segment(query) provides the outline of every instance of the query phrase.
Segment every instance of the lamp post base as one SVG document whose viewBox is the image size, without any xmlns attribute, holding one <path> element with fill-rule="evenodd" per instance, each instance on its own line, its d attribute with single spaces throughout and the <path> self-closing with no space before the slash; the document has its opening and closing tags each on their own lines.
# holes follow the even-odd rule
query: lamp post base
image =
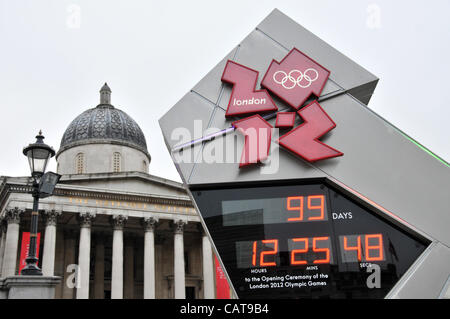
<svg viewBox="0 0 450 319">
<path fill-rule="evenodd" d="M 35 265 L 36 264 L 29 264 L 21 270 L 21 275 L 30 276 L 42 276 L 43 274 L 40 268 Z"/>
<path fill-rule="evenodd" d="M 6 277 L 3 281 L 3 290 L 7 291 L 7 299 L 55 299 L 55 288 L 57 284 L 61 281 L 61 277 L 53 276 L 26 276 L 22 275 L 20 276 L 16 276 Z"/>
<path fill-rule="evenodd" d="M 33 256 L 30 256 L 26 258 L 26 266 L 22 269 L 21 274 L 21 275 L 34 276 L 42 276 L 43 274 L 41 270 L 37 265 L 39 259 Z"/>
</svg>

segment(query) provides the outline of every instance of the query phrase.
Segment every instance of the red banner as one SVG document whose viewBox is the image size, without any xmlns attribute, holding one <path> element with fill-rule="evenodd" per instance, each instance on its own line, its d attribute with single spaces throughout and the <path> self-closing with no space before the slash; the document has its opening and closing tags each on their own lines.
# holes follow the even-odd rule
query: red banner
<svg viewBox="0 0 450 319">
<path fill-rule="evenodd" d="M 216 256 L 215 258 L 216 274 L 216 298 L 219 299 L 230 299 L 230 288 L 226 277 L 223 271 L 217 258 Z"/>
<path fill-rule="evenodd" d="M 20 257 L 19 274 L 20 274 L 22 270 L 26 265 L 26 259 L 28 255 L 30 243 L 30 232 L 24 232 L 22 233 L 21 252 Z M 39 259 L 39 253 L 40 237 L 40 233 L 37 234 L 36 249 L 36 255 Z"/>
</svg>

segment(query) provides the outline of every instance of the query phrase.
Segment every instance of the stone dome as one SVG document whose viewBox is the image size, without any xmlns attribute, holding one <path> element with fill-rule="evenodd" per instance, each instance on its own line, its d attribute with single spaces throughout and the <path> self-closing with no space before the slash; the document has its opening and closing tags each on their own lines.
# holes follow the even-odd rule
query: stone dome
<svg viewBox="0 0 450 319">
<path fill-rule="evenodd" d="M 67 128 L 63 135 L 57 156 L 63 151 L 76 146 L 88 144 L 117 144 L 131 147 L 139 150 L 146 154 L 149 159 L 150 159 L 144 134 L 138 125 L 129 115 L 110 104 L 110 97 L 111 91 L 106 82 L 100 91 L 100 104 L 93 108 L 86 110 L 74 119 Z"/>
</svg>

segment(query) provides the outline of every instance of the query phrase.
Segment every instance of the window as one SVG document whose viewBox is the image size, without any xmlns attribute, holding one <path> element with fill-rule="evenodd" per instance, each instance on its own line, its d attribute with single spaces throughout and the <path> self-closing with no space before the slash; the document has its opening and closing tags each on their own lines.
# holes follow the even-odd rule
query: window
<svg viewBox="0 0 450 319">
<path fill-rule="evenodd" d="M 83 174 L 84 170 L 84 154 L 82 153 L 78 153 L 76 156 L 76 174 Z"/>
<path fill-rule="evenodd" d="M 143 162 L 143 170 L 146 171 L 147 169 L 147 164 L 145 160 Z"/>
<path fill-rule="evenodd" d="M 119 152 L 115 152 L 113 155 L 113 172 L 120 172 L 121 168 L 121 156 Z"/>
</svg>

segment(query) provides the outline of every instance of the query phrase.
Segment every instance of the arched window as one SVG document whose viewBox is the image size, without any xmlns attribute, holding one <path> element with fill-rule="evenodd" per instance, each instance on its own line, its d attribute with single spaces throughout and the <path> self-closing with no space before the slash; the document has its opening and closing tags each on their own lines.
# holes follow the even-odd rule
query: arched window
<svg viewBox="0 0 450 319">
<path fill-rule="evenodd" d="M 146 172 L 147 172 L 147 163 L 144 159 L 143 161 L 143 171 Z"/>
<path fill-rule="evenodd" d="M 114 152 L 113 157 L 113 172 L 120 172 L 121 168 L 121 154 L 118 152 Z"/>
<path fill-rule="evenodd" d="M 76 173 L 79 174 L 83 174 L 84 170 L 84 154 L 82 153 L 78 153 L 76 156 Z"/>
</svg>

